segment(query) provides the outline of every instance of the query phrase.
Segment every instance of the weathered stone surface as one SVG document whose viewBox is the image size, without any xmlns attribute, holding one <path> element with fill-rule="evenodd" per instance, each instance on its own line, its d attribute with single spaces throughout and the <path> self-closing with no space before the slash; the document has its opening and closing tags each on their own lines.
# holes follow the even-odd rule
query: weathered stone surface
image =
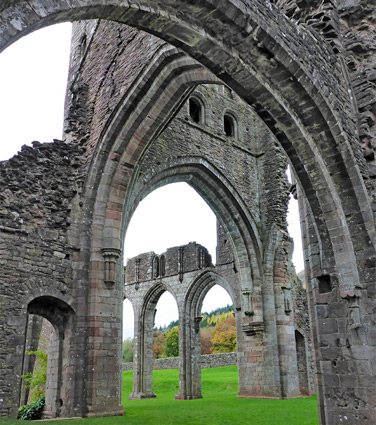
<svg viewBox="0 0 376 425">
<path fill-rule="evenodd" d="M 76 38 L 77 55 L 73 57 L 66 116 L 67 138 L 73 145 L 57 147 L 58 155 L 50 151 L 51 162 L 47 169 L 33 159 L 28 173 L 24 164 L 4 165 L 11 178 L 3 173 L 0 219 L 1 308 L 0 313 L 0 415 L 16 416 L 27 313 L 42 314 L 57 326 L 55 350 L 66 358 L 63 385 L 55 384 L 53 398 L 61 391 L 63 416 L 88 416 L 121 413 L 119 386 L 113 386 L 120 378 L 120 360 L 122 277 L 121 255 L 125 229 L 133 203 L 128 204 L 129 185 L 144 153 L 167 127 L 194 85 L 222 81 L 239 94 L 267 126 L 286 153 L 296 176 L 303 231 L 307 289 L 318 383 L 320 422 L 326 425 L 348 418 L 348 423 L 375 423 L 374 368 L 371 375 L 366 373 L 375 362 L 374 323 L 376 289 L 375 224 L 374 111 L 375 8 L 372 1 L 276 1 L 276 6 L 264 0 L 211 2 L 140 0 L 130 8 L 128 1 L 81 0 L 77 6 L 69 2 L 13 0 L 0 3 L 0 49 L 33 30 L 58 21 L 104 18 L 150 31 L 176 47 L 116 24 L 108 24 L 108 39 L 104 22 L 79 23 L 87 38 Z M 244 332 L 253 333 L 255 351 L 262 351 L 261 324 L 272 312 L 269 305 L 282 305 L 290 290 L 284 282 L 283 256 L 287 254 L 283 222 L 260 202 L 260 228 L 247 214 L 248 205 L 241 209 L 236 190 L 229 195 L 227 173 L 220 180 L 206 165 L 199 171 L 190 163 L 185 169 L 206 191 L 232 241 L 243 295 L 254 289 L 255 321 L 242 323 Z M 273 369 L 279 348 L 276 337 L 267 364 Z M 53 184 L 52 188 L 41 185 L 44 173 Z M 277 325 L 272 334 L 288 341 Z M 272 222 L 282 233 L 282 238 L 269 228 Z M 35 189 L 23 178 L 30 172 Z M 278 259 L 278 273 L 274 276 L 274 253 Z M 69 149 L 68 162 L 64 163 L 63 149 Z M 258 356 L 248 356 L 250 369 Z M 18 181 L 16 168 L 20 167 L 22 180 Z M 281 198 L 276 205 L 282 209 L 285 201 Z M 234 169 L 241 164 L 236 155 Z M 76 166 L 71 160 L 78 152 Z M 208 181 L 202 184 L 203 173 Z M 24 209 L 20 199 L 27 201 Z"/>
</svg>

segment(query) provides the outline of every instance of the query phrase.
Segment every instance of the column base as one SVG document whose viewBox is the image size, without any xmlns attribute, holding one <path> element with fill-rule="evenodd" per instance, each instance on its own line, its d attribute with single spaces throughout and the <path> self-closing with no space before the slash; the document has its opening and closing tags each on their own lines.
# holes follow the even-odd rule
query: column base
<svg viewBox="0 0 376 425">
<path fill-rule="evenodd" d="M 149 393 L 132 392 L 128 398 L 130 400 L 134 400 L 149 399 L 156 398 L 156 394 L 152 393 L 153 392 Z"/>
<path fill-rule="evenodd" d="M 237 396 L 239 398 L 245 398 L 264 399 L 282 399 L 283 397 L 270 394 L 264 394 L 260 391 L 254 391 L 240 390 Z"/>
<path fill-rule="evenodd" d="M 307 397 L 307 395 L 303 395 L 299 393 L 294 393 L 290 395 L 285 396 L 281 395 L 278 396 L 269 394 L 262 394 L 262 393 L 243 390 L 240 390 L 237 396 L 239 398 L 266 399 L 278 399 L 280 400 L 285 399 L 302 398 Z"/>
<path fill-rule="evenodd" d="M 177 393 L 174 398 L 176 399 L 174 400 L 189 400 L 200 399 L 204 397 L 201 394 L 197 395 L 182 395 L 184 394 Z"/>
<path fill-rule="evenodd" d="M 57 417 L 56 412 L 54 412 L 51 410 L 44 409 L 42 413 L 42 419 L 53 419 Z"/>
<path fill-rule="evenodd" d="M 85 417 L 89 418 L 98 417 L 117 416 L 122 416 L 126 413 L 122 405 L 121 405 L 116 408 L 107 410 L 106 411 L 96 410 L 91 410 L 90 407 L 87 413 L 86 413 Z"/>
</svg>

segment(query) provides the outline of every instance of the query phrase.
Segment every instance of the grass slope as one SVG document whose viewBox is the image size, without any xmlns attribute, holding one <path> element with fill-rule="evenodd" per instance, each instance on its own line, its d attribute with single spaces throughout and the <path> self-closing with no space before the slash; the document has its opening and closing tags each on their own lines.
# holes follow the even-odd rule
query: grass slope
<svg viewBox="0 0 376 425">
<path fill-rule="evenodd" d="M 153 371 L 154 391 L 157 395 L 157 399 L 145 400 L 127 400 L 128 395 L 132 392 L 132 371 L 124 372 L 123 377 L 123 404 L 127 413 L 122 417 L 94 418 L 87 419 L 51 421 L 47 424 L 56 425 L 121 425 L 262 425 L 318 425 L 317 400 L 313 397 L 300 399 L 282 400 L 240 399 L 236 398 L 238 385 L 237 366 L 219 368 L 202 370 L 202 387 L 203 399 L 186 401 L 174 400 L 174 396 L 178 391 L 178 370 Z M 0 419 L 0 424 L 9 425 L 20 425 L 20 421 Z"/>
</svg>

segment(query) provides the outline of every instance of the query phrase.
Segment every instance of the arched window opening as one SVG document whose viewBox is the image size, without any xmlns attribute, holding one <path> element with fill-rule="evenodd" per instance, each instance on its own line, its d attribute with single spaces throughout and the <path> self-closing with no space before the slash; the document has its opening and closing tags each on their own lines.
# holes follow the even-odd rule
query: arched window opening
<svg viewBox="0 0 376 425">
<path fill-rule="evenodd" d="M 159 277 L 160 273 L 159 264 L 159 258 L 160 257 L 156 256 L 153 258 L 152 267 L 152 277 L 155 278 Z"/>
<path fill-rule="evenodd" d="M 202 106 L 198 100 L 194 98 L 190 98 L 189 101 L 189 114 L 192 120 L 197 123 L 202 123 Z"/>
<path fill-rule="evenodd" d="M 229 137 L 236 137 L 236 125 L 235 121 L 233 117 L 227 114 L 223 116 L 225 117 L 224 118 L 223 122 L 225 135 Z"/>
<path fill-rule="evenodd" d="M 160 276 L 164 276 L 165 274 L 165 268 L 166 262 L 164 254 L 163 256 L 162 254 L 159 260 L 159 268 Z"/>
</svg>

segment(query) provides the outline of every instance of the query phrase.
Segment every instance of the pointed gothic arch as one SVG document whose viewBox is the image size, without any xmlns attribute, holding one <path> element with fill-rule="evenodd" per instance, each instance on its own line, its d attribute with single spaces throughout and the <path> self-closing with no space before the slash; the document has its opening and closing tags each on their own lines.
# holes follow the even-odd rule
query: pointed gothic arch
<svg viewBox="0 0 376 425">
<path fill-rule="evenodd" d="M 308 209 L 317 235 L 320 254 L 317 263 L 310 265 L 311 297 L 312 306 L 325 298 L 328 303 L 340 302 L 344 307 L 342 318 L 330 317 L 334 323 L 345 330 L 350 312 L 361 311 L 367 315 L 364 303 L 375 294 L 374 267 L 375 249 L 375 226 L 369 197 L 363 180 L 366 176 L 366 167 L 359 148 L 355 116 L 350 97 L 352 88 L 343 77 L 328 44 L 312 35 L 308 29 L 292 24 L 272 3 L 259 0 L 246 3 L 227 0 L 220 3 L 211 1 L 203 2 L 200 12 L 191 2 L 181 2 L 172 6 L 160 1 L 142 0 L 132 7 L 125 1 L 101 2 L 97 0 L 83 0 L 77 7 L 68 2 L 34 1 L 32 6 L 26 1 L 3 2 L 0 8 L 0 45 L 2 49 L 20 37 L 42 26 L 61 21 L 94 18 L 112 19 L 147 30 L 182 48 L 210 69 L 251 104 L 287 152 L 309 205 Z M 79 278 L 90 286 L 88 304 L 95 310 L 95 290 L 103 281 L 101 251 L 103 247 L 119 250 L 125 188 L 127 174 L 123 168 L 135 166 L 142 147 L 136 143 L 137 137 L 130 143 L 128 137 L 124 137 L 131 151 L 122 148 L 122 143 L 102 143 L 93 162 L 84 192 L 85 205 L 80 234 L 87 235 L 93 228 L 94 241 L 90 248 L 81 243 L 79 269 L 91 270 Z M 326 333 L 326 324 L 316 317 L 312 307 L 315 324 L 319 372 L 322 384 L 319 390 L 321 421 L 325 423 L 342 409 L 324 397 L 324 385 L 327 389 L 324 373 L 325 362 L 332 360 L 321 346 L 318 336 Z M 111 401 L 111 407 L 95 404 L 95 393 L 87 391 L 90 396 L 85 402 L 91 415 L 100 414 L 108 408 L 115 410 L 119 402 Z M 333 290 L 324 295 L 318 291 L 321 276 L 330 276 Z M 355 335 L 346 334 L 356 346 L 361 346 Z M 89 389 L 95 386 L 91 375 L 85 383 Z M 79 406 L 75 409 L 86 415 L 86 407 Z M 86 361 L 92 360 L 93 352 L 88 350 Z M 114 116 L 114 121 L 120 128 L 123 123 Z M 98 329 L 91 323 L 88 333 Z M 111 195 L 107 198 L 102 194 L 108 190 Z M 336 387 L 331 388 L 332 395 L 336 396 Z M 319 85 L 322 78 L 327 84 Z M 116 269 L 121 276 L 119 263 Z M 333 64 L 327 57 L 333 57 Z"/>
</svg>

